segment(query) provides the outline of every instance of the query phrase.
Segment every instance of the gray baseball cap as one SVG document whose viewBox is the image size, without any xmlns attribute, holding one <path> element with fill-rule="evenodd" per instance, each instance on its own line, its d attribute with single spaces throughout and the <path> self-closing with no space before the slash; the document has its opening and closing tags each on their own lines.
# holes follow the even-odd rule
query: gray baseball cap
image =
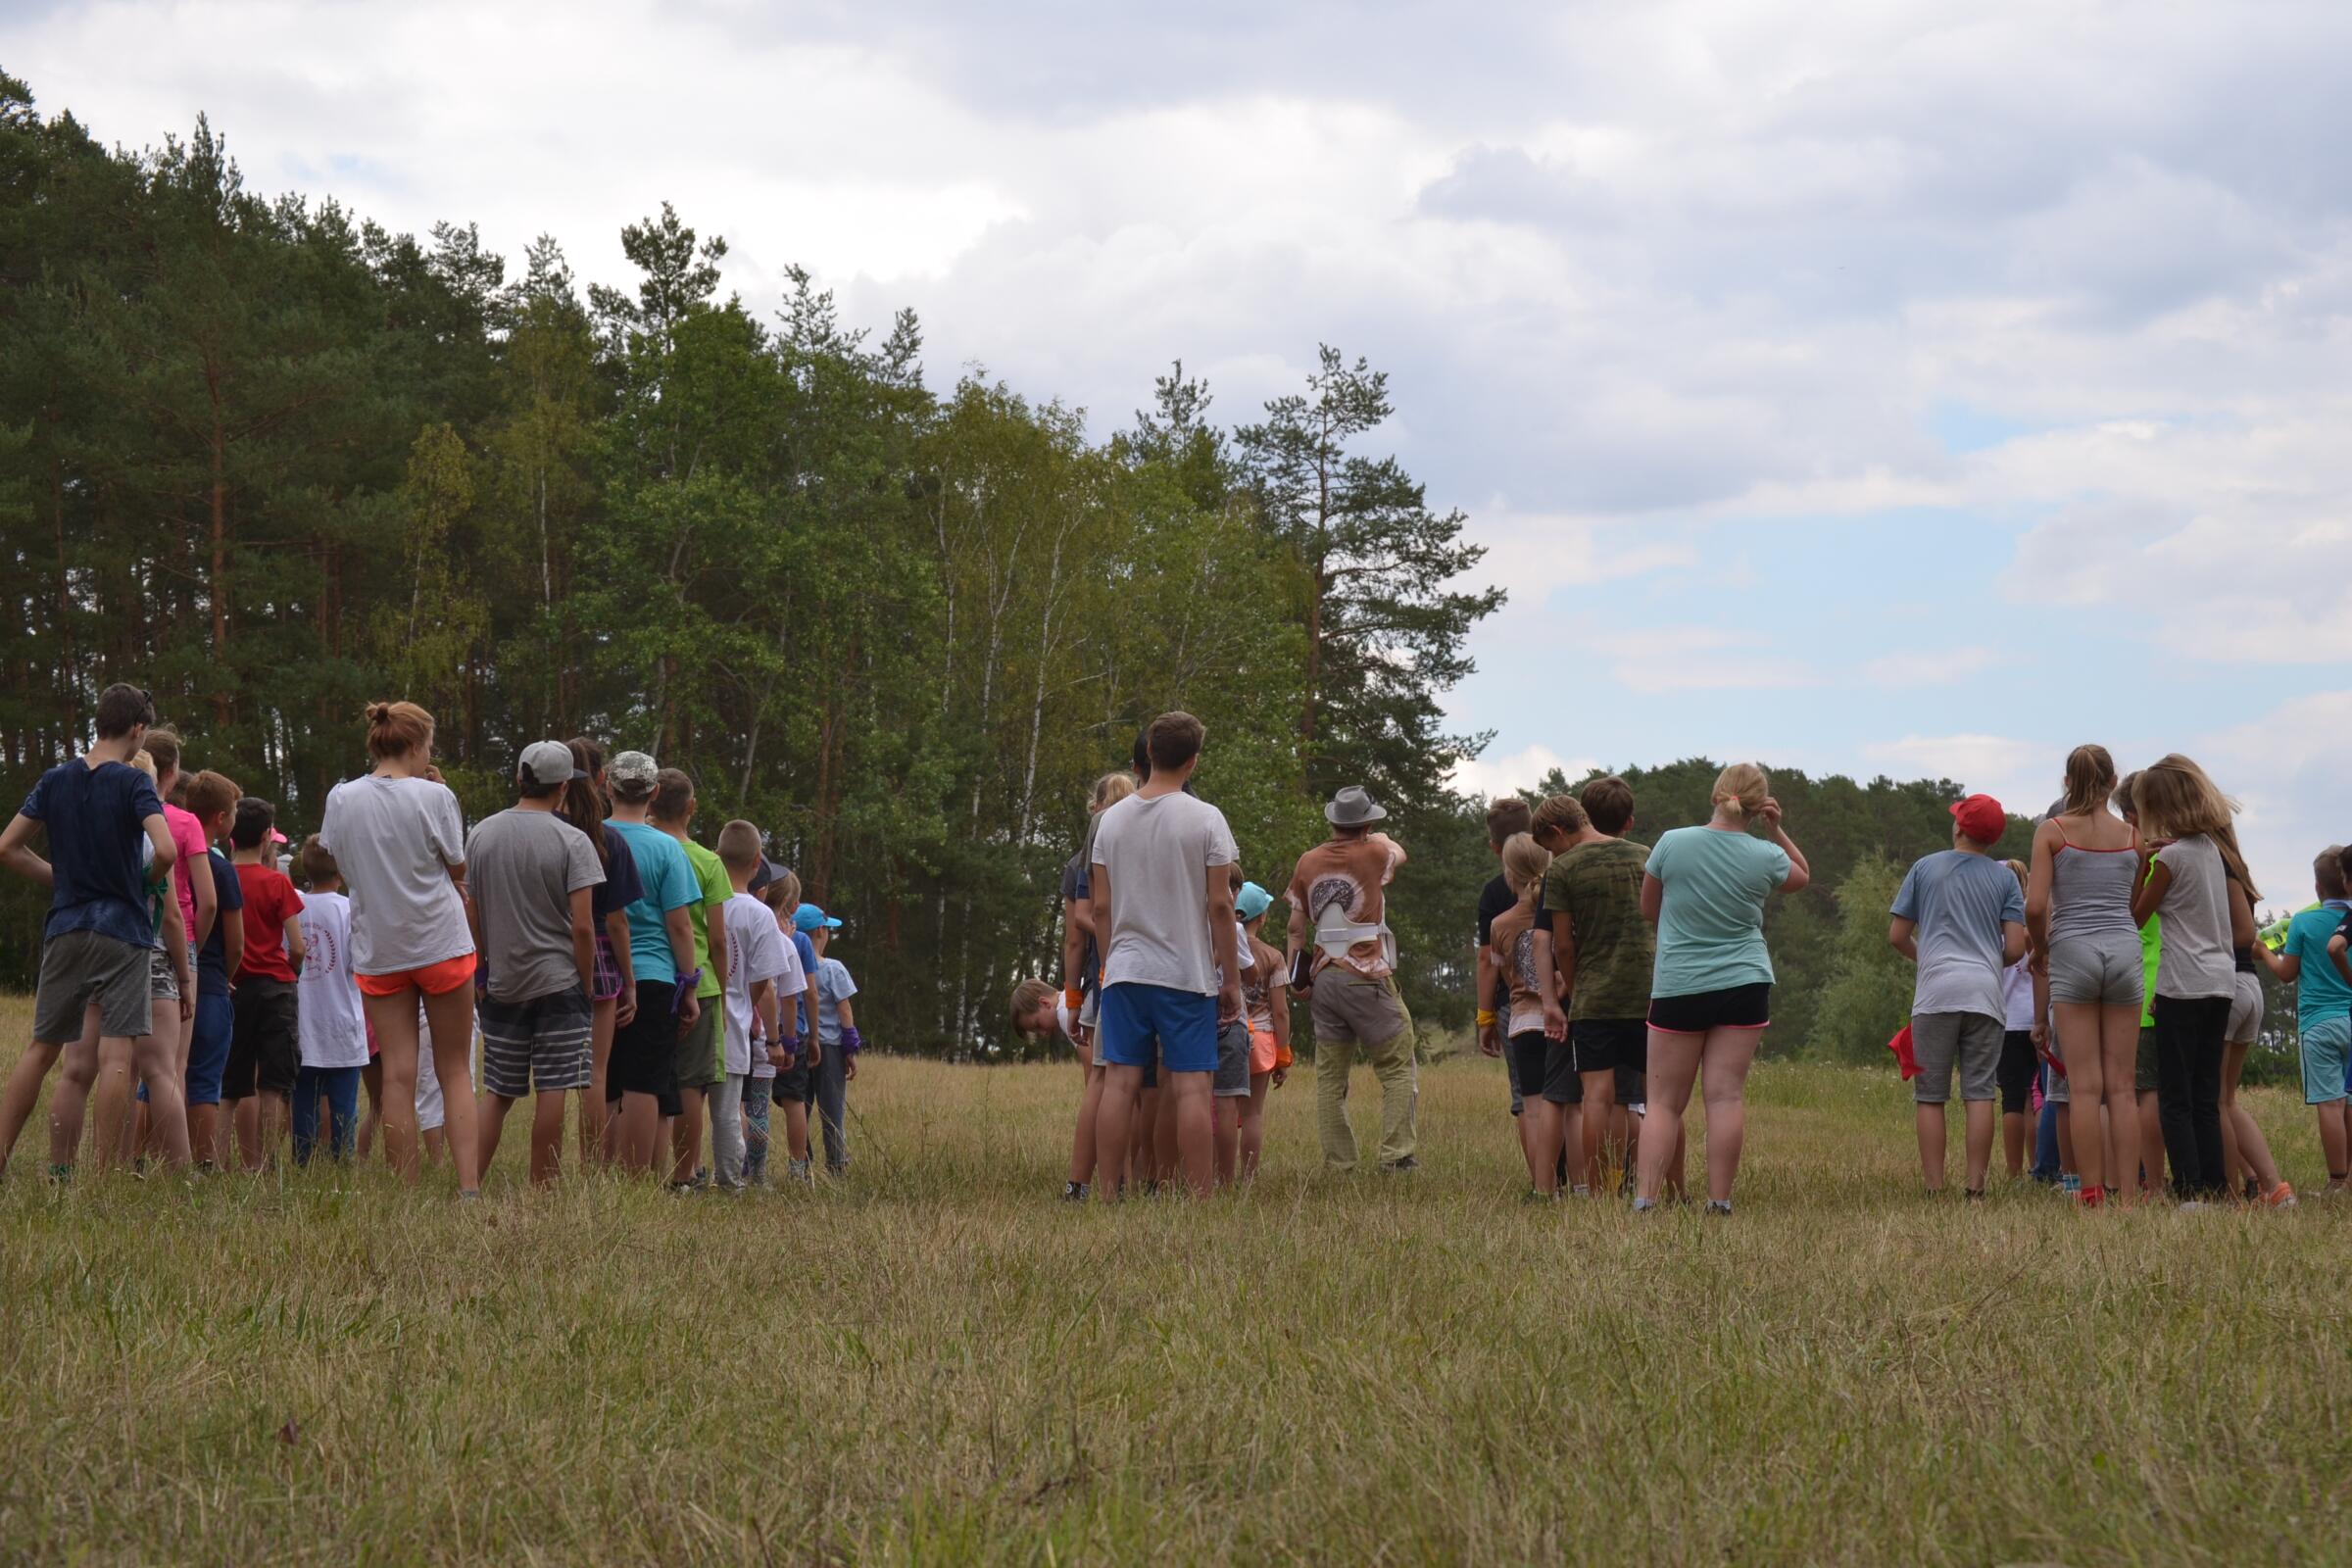
<svg viewBox="0 0 2352 1568">
<path fill-rule="evenodd" d="M 527 778 L 541 785 L 555 785 L 588 776 L 576 767 L 569 747 L 560 741 L 542 740 L 526 746 L 520 754 L 517 770 L 518 777 Z"/>
</svg>

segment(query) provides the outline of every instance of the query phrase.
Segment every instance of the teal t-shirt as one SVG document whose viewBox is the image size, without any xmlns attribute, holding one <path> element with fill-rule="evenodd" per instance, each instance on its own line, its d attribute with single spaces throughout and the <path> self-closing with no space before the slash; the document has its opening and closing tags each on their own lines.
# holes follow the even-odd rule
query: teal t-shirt
<svg viewBox="0 0 2352 1568">
<path fill-rule="evenodd" d="M 2297 982 L 2297 1022 L 2300 1027 L 2352 1013 L 2352 988 L 2348 988 L 2328 956 L 2328 943 L 2344 921 L 2347 906 L 2340 902 L 2330 902 L 2293 915 L 2281 952 L 2300 960 Z"/>
<path fill-rule="evenodd" d="M 632 855 L 644 892 L 642 897 L 624 907 L 630 933 L 632 966 L 637 980 L 674 983 L 679 972 L 664 918 L 668 910 L 702 904 L 705 890 L 676 840 L 650 823 L 613 820 L 609 824 L 622 839 Z"/>
<path fill-rule="evenodd" d="M 1745 833 L 1691 826 L 1666 832 L 1649 853 L 1646 869 L 1663 883 L 1652 999 L 1692 995 L 1746 985 L 1772 983 L 1775 977 L 1760 923 L 1765 900 L 1788 878 L 1792 862 L 1778 845 Z"/>
</svg>

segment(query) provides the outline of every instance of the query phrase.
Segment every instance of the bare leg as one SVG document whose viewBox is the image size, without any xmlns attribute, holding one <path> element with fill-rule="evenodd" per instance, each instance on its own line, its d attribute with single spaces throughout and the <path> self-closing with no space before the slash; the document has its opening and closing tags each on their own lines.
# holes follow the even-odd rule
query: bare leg
<svg viewBox="0 0 2352 1568">
<path fill-rule="evenodd" d="M 1239 1097 L 1216 1097 L 1212 1095 L 1213 1150 L 1216 1186 L 1233 1186 L 1239 1169 L 1242 1112 L 1248 1101 Z"/>
<path fill-rule="evenodd" d="M 1083 1185 L 1093 1179 L 1096 1162 L 1096 1121 L 1102 1087 L 1102 1070 L 1088 1062 L 1082 1066 L 1082 1092 L 1072 1149 L 1068 1179 L 1071 1183 Z"/>
<path fill-rule="evenodd" d="M 503 1133 L 503 1124 L 514 1101 L 483 1090 L 477 1101 L 477 1137 L 480 1148 L 479 1165 L 485 1172 L 492 1163 Z"/>
<path fill-rule="evenodd" d="M 1981 1194 L 1984 1191 L 1990 1163 L 1997 1102 L 1989 1101 L 1965 1102 L 1967 1192 Z"/>
<path fill-rule="evenodd" d="M 1157 1123 L 1159 1089 L 1155 1086 L 1139 1088 L 1135 1108 L 1130 1117 L 1131 1128 L 1127 1160 L 1121 1171 L 1122 1181 L 1130 1175 L 1140 1183 L 1155 1182 L 1153 1139 Z M 1098 1160 L 1102 1156 L 1104 1129 L 1106 1122 L 1098 1126 Z"/>
<path fill-rule="evenodd" d="M 617 998 L 593 1003 L 591 1084 L 582 1098 L 580 1109 L 580 1156 L 583 1170 L 608 1161 L 605 1134 L 608 1116 L 607 1076 L 616 1024 Z"/>
<path fill-rule="evenodd" d="M 1612 1127 L 1615 1111 L 1615 1074 L 1613 1069 L 1581 1074 L 1584 1099 L 1578 1149 L 1586 1185 L 1597 1196 L 1605 1189 L 1604 1143 Z"/>
<path fill-rule="evenodd" d="M 1648 1034 L 1647 1114 L 1640 1144 L 1640 1162 L 1636 1200 L 1656 1201 L 1664 1182 L 1667 1166 L 1681 1145 L 1678 1135 L 1695 1079 L 1705 1036 L 1670 1033 L 1652 1028 Z"/>
<path fill-rule="evenodd" d="M 2104 1128 L 2106 1185 L 2120 1189 L 2129 1189 L 2139 1155 L 2135 1079 L 2139 1012 L 2129 1006 L 2101 1006 L 2098 1030 L 2107 1120 Z"/>
<path fill-rule="evenodd" d="M 661 1119 L 658 1097 L 647 1094 L 624 1092 L 618 1116 L 611 1118 L 610 1126 L 615 1142 L 614 1157 L 621 1168 L 631 1174 L 641 1176 L 653 1174 L 659 1144 Z"/>
<path fill-rule="evenodd" d="M 2056 1006 L 2061 1057 L 2068 1077 L 2071 1098 L 2064 1120 L 2069 1126 L 2085 1192 L 2098 1192 L 2105 1184 L 2109 1152 L 2100 1112 L 2106 1100 L 2106 1054 L 2102 1007 L 2094 1004 L 2060 1003 Z M 2128 1097 L 2132 1070 L 2127 1062 L 2123 1083 Z M 2115 1153 L 2120 1169 L 2121 1151 Z"/>
<path fill-rule="evenodd" d="M 1702 1091 L 1706 1114 L 1708 1184 L 1710 1200 L 1728 1204 L 1743 1150 L 1744 1128 L 1744 1087 L 1762 1033 L 1756 1028 L 1719 1028 L 1708 1031 L 1702 1051 Z"/>
<path fill-rule="evenodd" d="M 2012 1181 L 2020 1178 L 2024 1172 L 2029 1117 L 2023 1112 L 2004 1112 L 2001 1118 L 2001 1128 L 2006 1174 Z"/>
<path fill-rule="evenodd" d="M 366 1093 L 367 1106 L 358 1129 L 356 1153 L 363 1161 L 369 1154 L 381 1126 L 383 1099 L 383 1076 L 379 1058 L 372 1058 L 361 1068 L 363 1087 Z"/>
<path fill-rule="evenodd" d="M 1265 1106 L 1270 1093 L 1271 1073 L 1252 1073 L 1250 1098 L 1242 1103 L 1240 1127 L 1240 1178 L 1246 1182 L 1253 1178 L 1259 1167 L 1262 1152 Z"/>
<path fill-rule="evenodd" d="M 1915 1128 L 1924 1182 L 1930 1195 L 1940 1193 L 1945 1183 L 1947 1122 L 1944 1102 L 1915 1102 Z"/>
<path fill-rule="evenodd" d="M 49 1104 L 51 1166 L 65 1169 L 74 1165 L 81 1139 L 91 1087 L 97 1077 L 103 1039 L 87 1033 L 81 1038 L 63 1047 L 61 1079 Z"/>
<path fill-rule="evenodd" d="M 784 1106 L 788 1152 L 791 1159 L 805 1165 L 810 1158 L 808 1135 L 808 1108 L 806 1102 L 796 1097 L 788 1101 Z"/>
<path fill-rule="evenodd" d="M 1562 1107 L 1544 1099 L 1541 1094 L 1527 1095 L 1523 1094 L 1522 1113 L 1518 1121 L 1524 1156 L 1534 1191 L 1547 1197 L 1558 1194 L 1558 1163 L 1564 1145 Z"/>
<path fill-rule="evenodd" d="M 1116 1201 L 1122 1197 L 1130 1157 L 1140 1157 L 1134 1132 L 1145 1122 L 1139 1115 L 1139 1102 L 1146 1097 L 1142 1088 L 1142 1067 L 1112 1064 L 1104 1066 L 1098 1107 L 1096 1195 L 1102 1201 Z"/>
<path fill-rule="evenodd" d="M 691 1184 L 700 1165 L 706 1091 L 700 1088 L 680 1088 L 681 1112 L 674 1120 L 671 1130 L 672 1182 L 679 1185 Z"/>
<path fill-rule="evenodd" d="M 65 1049 L 61 1044 L 32 1042 L 18 1060 L 0 1096 L 0 1169 L 4 1169 L 23 1128 L 37 1103 L 41 1088 Z M 89 1037 L 94 1052 L 95 1037 Z"/>
<path fill-rule="evenodd" d="M 127 1141 L 131 1133 L 132 1040 L 127 1037 L 100 1037 L 98 1066 L 91 1108 L 97 1167 L 104 1170 L 125 1162 L 132 1148 Z"/>
<path fill-rule="evenodd" d="M 160 1033 L 133 1042 L 134 1066 L 147 1084 L 150 1120 L 163 1158 L 175 1169 L 184 1169 L 192 1162 L 184 1101 L 184 1069 L 178 1065 L 176 1051 L 171 1039 Z M 175 1003 L 170 1009 L 175 1025 L 177 1021 Z"/>
<path fill-rule="evenodd" d="M 1163 1184 L 1174 1182 L 1179 1174 L 1182 1155 L 1179 1129 L 1179 1096 L 1171 1092 L 1160 1096 L 1152 1138 L 1154 1180 Z"/>
<path fill-rule="evenodd" d="M 461 1193 L 477 1192 L 480 1184 L 480 1167 L 471 1080 L 471 1047 L 474 1017 L 472 987 L 464 984 L 424 1000 L 432 1035 L 435 1071 L 444 1090 L 446 1108 L 445 1128 Z"/>
<path fill-rule="evenodd" d="M 560 1174 L 560 1158 L 564 1127 L 565 1095 L 564 1091 L 539 1090 L 534 1097 L 530 1168 L 532 1184 L 542 1186 L 554 1183 Z M 488 1152 L 486 1148 L 481 1165 L 488 1167 Z M 765 1093 L 765 1081 L 759 1081 L 756 1087 Z"/>
<path fill-rule="evenodd" d="M 404 1182 L 415 1182 L 418 1171 L 418 1128 L 416 1103 L 418 1049 L 417 992 L 412 985 L 387 998 L 364 993 L 365 1011 L 377 1036 L 382 1102 L 381 1126 L 387 1161 Z"/>
<path fill-rule="evenodd" d="M 2072 1174 L 2080 1178 L 2081 1172 L 2076 1156 L 2076 1142 L 2070 1102 L 2055 1121 L 2061 1174 Z"/>
<path fill-rule="evenodd" d="M 1206 1198 L 1214 1191 L 1215 1150 L 1212 1073 L 1202 1071 L 1174 1073 L 1172 1094 L 1162 1098 L 1171 1103 L 1176 1142 L 1184 1175 L 1194 1197 Z"/>
<path fill-rule="evenodd" d="M 2252 1042 L 2242 1042 L 2226 1047 L 2223 1083 L 2224 1134 L 2232 1152 L 2230 1166 L 2232 1182 L 2238 1161 L 2243 1163 L 2266 1199 L 2277 1192 L 2283 1179 L 2261 1129 L 2237 1098 L 2240 1076 Z"/>
<path fill-rule="evenodd" d="M 2135 1110 L 2137 1139 L 2135 1152 L 2139 1176 L 2137 1187 L 2142 1200 L 2160 1195 L 2164 1187 L 2166 1166 L 2164 1143 L 2158 1094 L 2150 1092 L 2135 1094 Z"/>
</svg>

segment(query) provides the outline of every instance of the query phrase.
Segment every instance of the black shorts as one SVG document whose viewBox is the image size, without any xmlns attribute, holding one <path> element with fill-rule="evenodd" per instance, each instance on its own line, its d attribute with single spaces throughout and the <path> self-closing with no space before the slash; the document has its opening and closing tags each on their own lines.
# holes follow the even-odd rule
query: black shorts
<svg viewBox="0 0 2352 1568">
<path fill-rule="evenodd" d="M 252 1098 L 257 1091 L 284 1096 L 293 1091 L 299 1062 L 299 1035 L 296 987 L 291 983 L 263 977 L 249 977 L 238 982 L 231 996 L 233 1023 L 230 1049 L 222 1080 L 221 1098 L 230 1101 Z"/>
<path fill-rule="evenodd" d="M 1582 1082 L 1575 1070 L 1573 1053 L 1566 1042 L 1552 1040 L 1539 1030 L 1511 1036 L 1508 1048 L 1516 1064 L 1523 1095 L 1533 1092 L 1554 1104 L 1577 1104 L 1583 1100 Z"/>
<path fill-rule="evenodd" d="M 794 1065 L 787 1069 L 780 1069 L 771 1081 L 770 1097 L 774 1104 L 807 1103 L 811 1092 L 812 1075 L 805 1051 L 796 1055 Z"/>
<path fill-rule="evenodd" d="M 1755 983 L 1737 987 L 1667 998 L 1652 998 L 1647 1022 L 1649 1027 L 1668 1033 L 1698 1035 L 1719 1028 L 1765 1028 L 1770 1022 L 1771 984 Z"/>
<path fill-rule="evenodd" d="M 675 1072 L 678 1026 L 673 1008 L 675 984 L 665 981 L 639 980 L 636 987 L 637 1011 L 628 1026 L 615 1031 L 609 1059 L 606 1090 L 608 1103 L 618 1103 L 627 1093 L 656 1097 L 662 1116 L 678 1115 L 682 1107 Z"/>
<path fill-rule="evenodd" d="M 1636 1069 L 1621 1064 L 1615 1070 L 1615 1103 L 1620 1106 L 1645 1105 L 1645 1069 Z"/>
<path fill-rule="evenodd" d="M 1623 1019 L 1591 1019 L 1571 1020 L 1570 1037 L 1579 1073 L 1591 1073 L 1629 1068 L 1638 1073 L 1646 1072 L 1646 1021 L 1640 1018 Z"/>
<path fill-rule="evenodd" d="M 2004 1033 L 2002 1049 L 1996 1070 L 2002 1112 L 2006 1114 L 2022 1114 L 2029 1108 L 2031 1087 L 2039 1061 L 2029 1031 L 2011 1030 Z"/>
</svg>

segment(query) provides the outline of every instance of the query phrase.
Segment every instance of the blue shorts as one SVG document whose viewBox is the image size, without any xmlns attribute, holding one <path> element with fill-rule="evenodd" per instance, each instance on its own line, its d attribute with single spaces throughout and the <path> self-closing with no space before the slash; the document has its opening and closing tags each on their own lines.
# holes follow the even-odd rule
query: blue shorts
<svg viewBox="0 0 2352 1568">
<path fill-rule="evenodd" d="M 2321 1104 L 2345 1100 L 2347 1091 L 2347 1055 L 2352 1047 L 2352 1017 L 2340 1014 L 2303 1025 L 2299 1030 L 2304 1089 L 2307 1104 Z"/>
<path fill-rule="evenodd" d="M 189 1106 L 217 1104 L 220 1102 L 225 1068 L 234 1033 L 234 1012 L 231 997 L 218 978 L 208 974 L 202 979 L 193 1014 L 186 1074 L 186 1102 Z"/>
<path fill-rule="evenodd" d="M 1215 997 L 1152 985 L 1121 981 L 1102 988 L 1099 1021 L 1103 1058 L 1112 1065 L 1143 1067 L 1153 1061 L 1154 1048 L 1167 1071 L 1212 1073 L 1217 1064 L 1217 1021 Z"/>
</svg>

